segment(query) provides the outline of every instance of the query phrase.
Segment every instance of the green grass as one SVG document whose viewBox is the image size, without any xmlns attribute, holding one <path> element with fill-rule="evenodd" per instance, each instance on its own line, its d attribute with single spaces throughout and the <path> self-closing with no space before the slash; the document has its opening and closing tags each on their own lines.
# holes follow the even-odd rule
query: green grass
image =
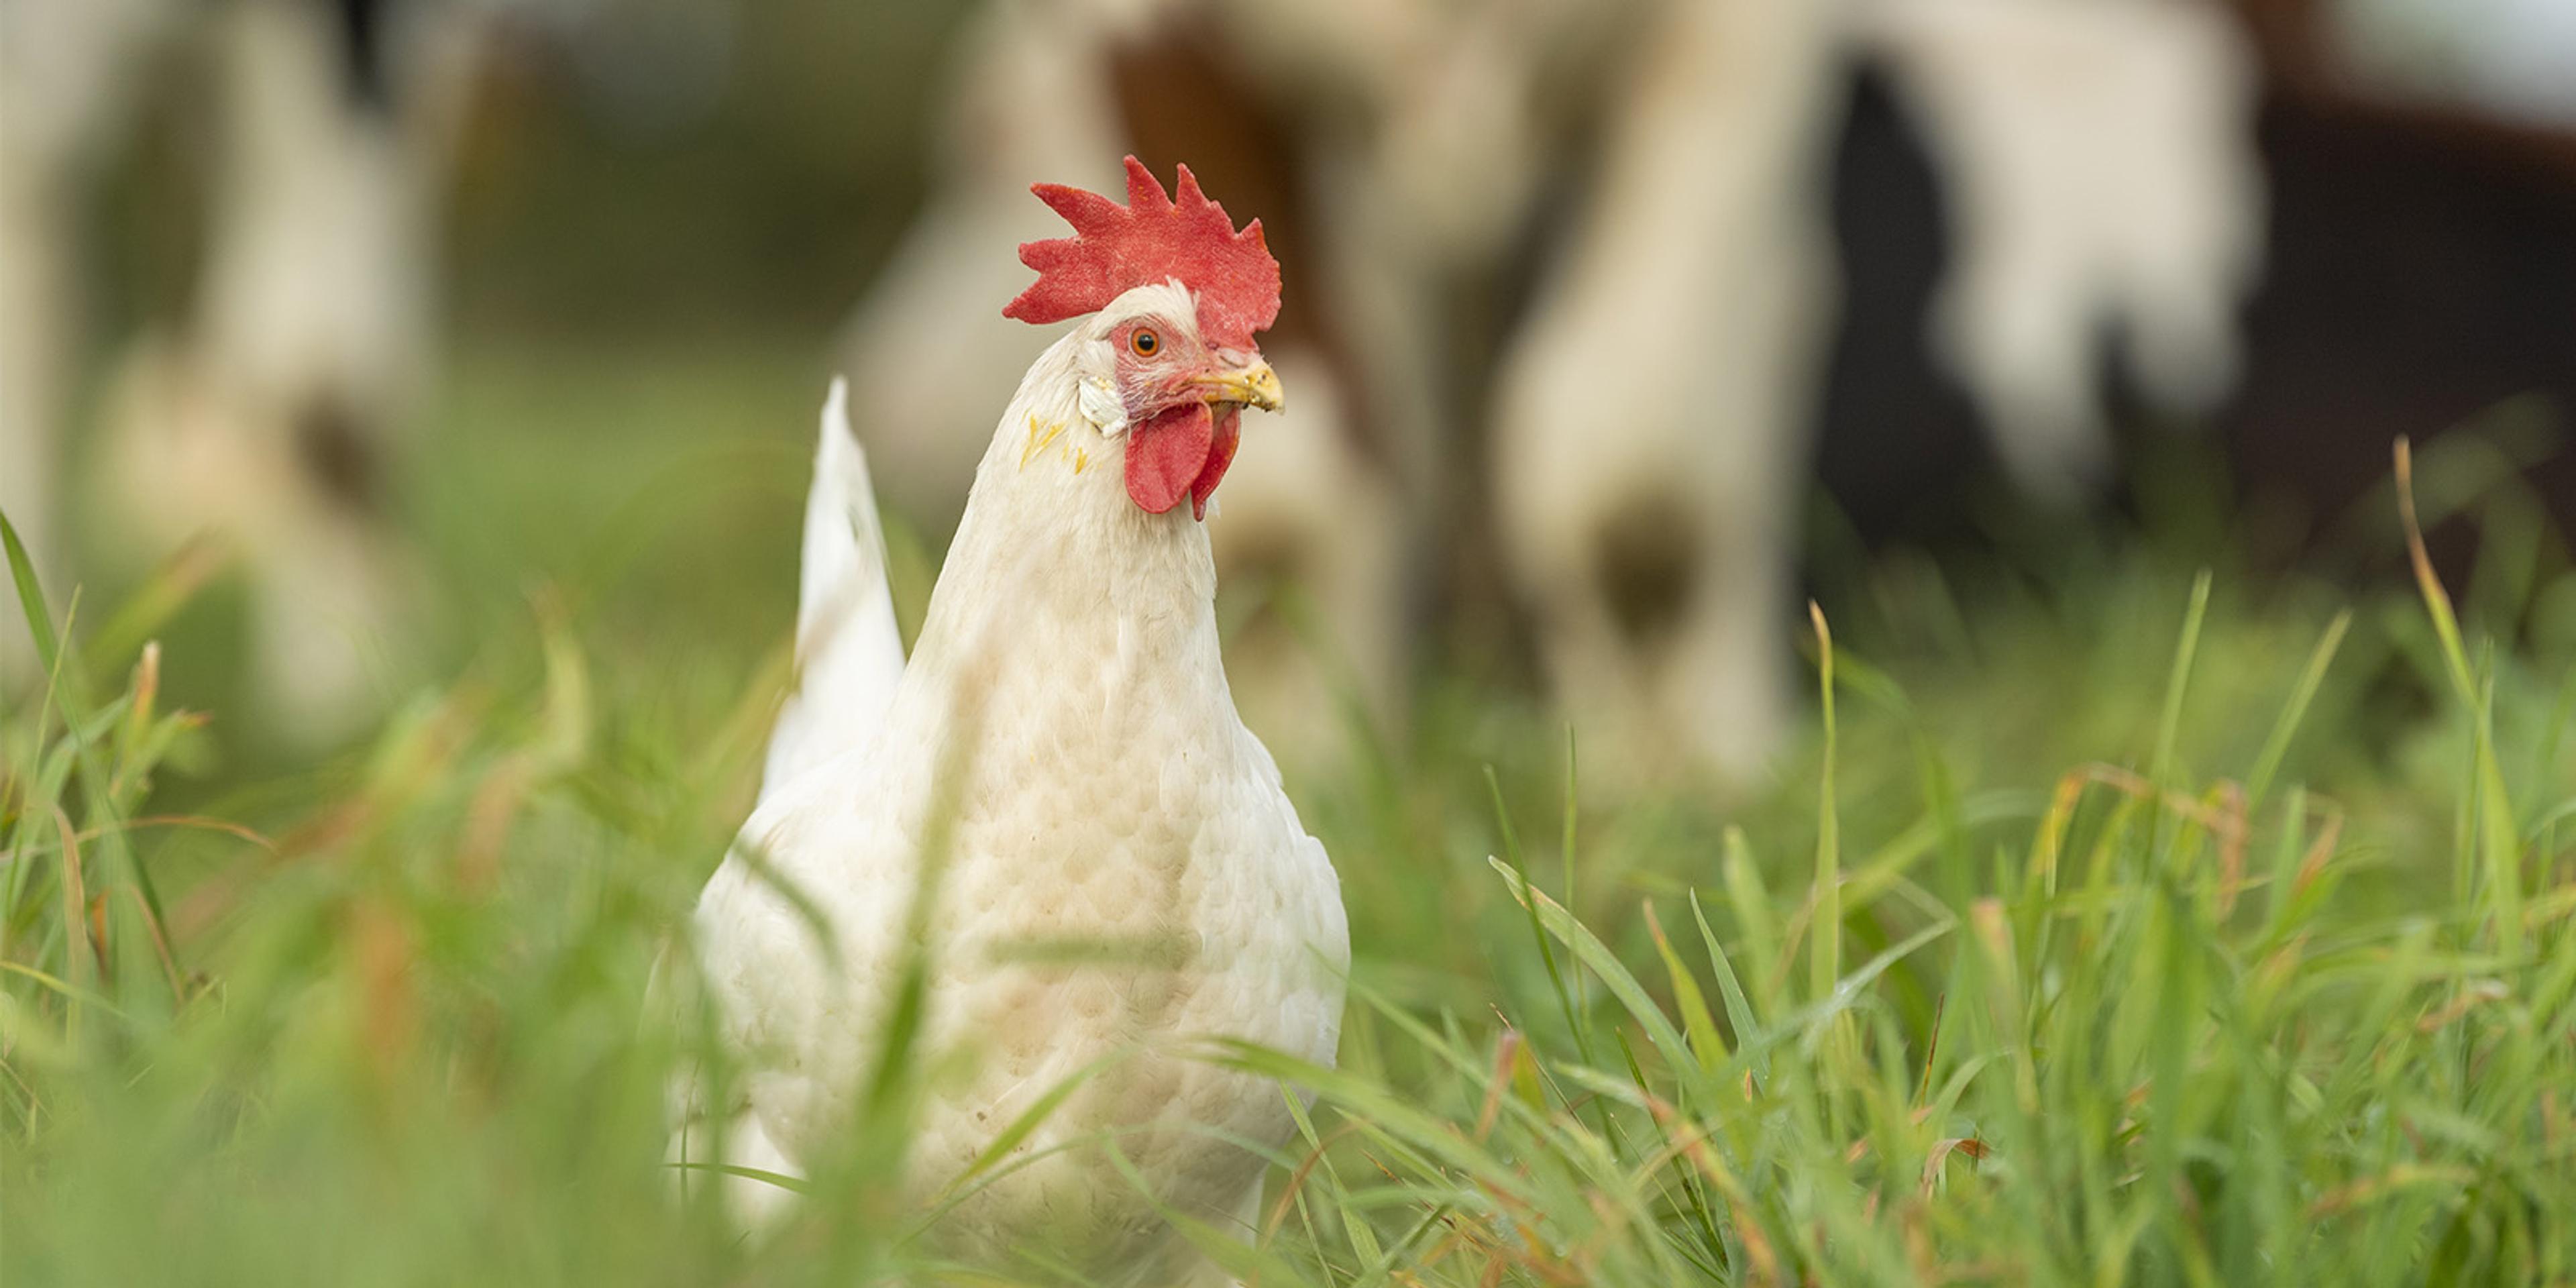
<svg viewBox="0 0 2576 1288">
<path fill-rule="evenodd" d="M 1259 1049 L 1208 1053 L 1318 1093 L 1277 1163 L 1258 1243 L 1202 1232 L 1234 1271 L 1261 1284 L 2571 1284 L 2576 1267 L 2576 757 L 2563 744 L 2576 691 L 2576 570 L 2484 440 L 2463 436 L 2421 462 L 2424 517 L 2480 539 L 2457 600 L 2407 560 L 2393 491 L 2355 511 L 2342 586 L 2249 567 L 2259 534 L 2229 526 L 2014 543 L 1989 561 L 1853 560 L 1829 577 L 1807 653 L 1818 699 L 1774 786 L 1727 801 L 1687 785 L 1624 793 L 1573 772 L 1581 749 L 1511 679 L 1437 671 L 1403 737 L 1361 737 L 1345 768 L 1294 785 L 1344 878 L 1356 960 L 1340 1067 L 1311 1070 Z M 777 1238 L 738 1241 L 702 1197 L 677 1201 L 661 1153 L 664 1073 L 705 1048 L 703 1017 L 647 1015 L 647 976 L 744 809 L 782 662 L 809 384 L 790 364 L 746 360 L 701 376 L 602 368 L 575 399 L 532 362 L 475 365 L 413 496 L 450 605 L 435 684 L 408 690 L 378 740 L 319 766 L 259 748 L 256 730 L 180 710 L 176 691 L 223 700 L 221 610 L 147 576 L 121 602 L 41 607 L 54 683 L 0 726 L 0 1279 L 9 1284 L 840 1285 L 934 1275 L 906 1198 L 885 1186 L 919 1068 L 887 1069 L 864 1124 Z"/>
</svg>

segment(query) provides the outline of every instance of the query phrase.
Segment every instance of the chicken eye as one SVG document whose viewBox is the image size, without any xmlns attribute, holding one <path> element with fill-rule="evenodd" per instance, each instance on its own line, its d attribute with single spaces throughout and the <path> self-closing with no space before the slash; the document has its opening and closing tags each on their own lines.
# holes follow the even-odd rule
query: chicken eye
<svg viewBox="0 0 2576 1288">
<path fill-rule="evenodd" d="M 1150 328 L 1140 327 L 1131 334 L 1130 347 L 1135 354 L 1141 357 L 1150 357 L 1158 351 L 1160 342 L 1157 332 Z"/>
</svg>

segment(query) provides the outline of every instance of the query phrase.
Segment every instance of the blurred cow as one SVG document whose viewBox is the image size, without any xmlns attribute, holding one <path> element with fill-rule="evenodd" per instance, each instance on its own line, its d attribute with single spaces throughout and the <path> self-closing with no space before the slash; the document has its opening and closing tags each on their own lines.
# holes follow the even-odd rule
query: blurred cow
<svg viewBox="0 0 2576 1288">
<path fill-rule="evenodd" d="M 2102 481 L 2109 437 L 2095 384 L 2097 336 L 2118 324 L 2144 394 L 2177 412 L 2205 412 L 2234 379 L 2235 315 L 2259 251 L 2261 182 L 2252 151 L 2253 74 L 2230 18 L 2191 0 L 1873 0 L 1843 12 L 1790 0 L 1678 3 L 1610 112 L 1601 165 L 1574 243 L 1540 296 L 1504 368 L 1495 425 L 1497 524 L 1561 702 L 1597 747 L 1649 764 L 1690 758 L 1740 778 L 1776 744 L 1788 677 L 1786 596 L 1833 290 L 1821 179 L 1846 58 L 1868 54 L 1894 69 L 1953 201 L 1953 268 L 1930 340 L 1976 397 L 2002 459 L 2033 492 L 2071 500 Z"/>
<path fill-rule="evenodd" d="M 80 0 L 5 0 L 7 96 L 0 324 L 6 334 L 0 499 L 38 549 L 54 594 L 64 591 L 55 506 L 77 294 L 70 280 L 82 160 L 101 145 L 140 80 L 138 65 L 166 45 L 204 53 L 216 147 L 204 258 L 189 317 L 171 333 L 145 336 L 119 362 L 106 401 L 108 537 L 146 559 L 192 536 L 213 535 L 241 559 L 251 594 L 254 680 L 271 733 L 288 742 L 327 743 L 357 730 L 383 703 L 383 669 L 417 645 L 416 602 L 403 545 L 387 515 L 383 475 L 431 366 L 436 273 L 434 214 L 484 11 L 471 4 L 396 4 L 389 0 Z"/>
<path fill-rule="evenodd" d="M 55 528 L 67 372 L 74 361 L 70 340 L 79 332 L 78 292 L 73 275 L 78 199 L 89 173 L 118 132 L 133 68 L 175 16 L 175 0 L 0 0 L 0 506 L 29 547 L 40 581 L 56 596 L 66 588 Z M 0 608 L 0 695 L 29 679 L 34 651 L 13 593 Z"/>
<path fill-rule="evenodd" d="M 1741 776 L 1773 745 L 1787 710 L 1782 616 L 1805 466 L 1804 438 L 1830 306 L 1832 267 L 1821 214 L 1836 28 L 1827 9 L 1793 0 L 1733 0 L 1669 6 L 1612 100 L 1584 207 L 1502 366 L 1494 423 L 1495 517 L 1510 573 L 1536 617 L 1541 651 L 1562 706 L 1589 737 L 1592 762 L 1623 778 L 1657 764 L 1701 764 Z"/>
<path fill-rule="evenodd" d="M 199 532 L 220 535 L 241 558 L 250 589 L 255 690 L 274 730 L 292 742 L 330 742 L 355 732 L 382 709 L 388 673 L 418 647 L 420 598 L 403 541 L 389 514 L 386 475 L 425 388 L 435 338 L 435 213 L 472 50 L 469 9 L 299 0 L 233 0 L 211 28 L 222 158 L 211 195 L 207 253 L 191 314 L 175 335 L 146 337 L 121 365 L 108 405 L 113 480 L 129 537 L 162 549 Z"/>
<path fill-rule="evenodd" d="M 2094 386 L 2094 346 L 2107 329 L 2124 341 L 2125 371 L 2150 400 L 2168 411 L 2205 416 L 2235 383 L 2240 363 L 2235 313 L 2260 269 L 2264 190 L 2253 139 L 2257 81 L 2250 43 L 2224 10 L 2187 0 L 1868 0 L 1856 13 L 1861 47 L 1881 53 L 1930 146 L 1956 212 L 1951 276 L 1936 307 L 1934 346 L 1977 399 L 2005 462 L 2027 488 L 2063 500 L 2100 483 L 2108 467 L 2106 419 Z"/>
</svg>

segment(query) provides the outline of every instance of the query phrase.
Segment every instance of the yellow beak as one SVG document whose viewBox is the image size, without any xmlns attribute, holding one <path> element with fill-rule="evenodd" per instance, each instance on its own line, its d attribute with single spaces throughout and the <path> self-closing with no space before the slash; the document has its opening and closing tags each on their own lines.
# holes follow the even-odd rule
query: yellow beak
<svg viewBox="0 0 2576 1288">
<path fill-rule="evenodd" d="M 1284 395 L 1275 371 L 1265 362 L 1256 360 L 1249 365 L 1201 379 L 1197 385 L 1209 402 L 1232 402 L 1273 412 L 1284 408 Z"/>
</svg>

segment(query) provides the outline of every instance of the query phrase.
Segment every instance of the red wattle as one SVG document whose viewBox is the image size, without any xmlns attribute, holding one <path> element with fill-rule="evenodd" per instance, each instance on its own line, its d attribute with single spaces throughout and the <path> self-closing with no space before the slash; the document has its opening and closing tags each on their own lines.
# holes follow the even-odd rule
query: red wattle
<svg viewBox="0 0 2576 1288">
<path fill-rule="evenodd" d="M 1224 476 L 1239 446 L 1241 409 L 1240 405 L 1229 403 L 1224 405 L 1222 415 L 1216 419 L 1211 446 L 1203 467 L 1190 487 L 1195 518 L 1204 521 L 1208 501 Z"/>
<path fill-rule="evenodd" d="M 1130 500 L 1148 513 L 1160 514 L 1171 510 L 1185 495 L 1195 495 L 1196 484 L 1211 467 L 1221 477 L 1224 463 L 1211 464 L 1217 431 L 1206 403 L 1191 401 L 1165 410 L 1131 426 L 1125 458 L 1125 479 Z M 1223 451 L 1228 460 L 1233 453 L 1233 433 L 1227 434 Z M 1229 432 L 1235 418 L 1228 416 Z M 1203 494 L 1198 505 L 1203 514 Z M 1206 485 L 1213 490 L 1213 478 Z"/>
</svg>

